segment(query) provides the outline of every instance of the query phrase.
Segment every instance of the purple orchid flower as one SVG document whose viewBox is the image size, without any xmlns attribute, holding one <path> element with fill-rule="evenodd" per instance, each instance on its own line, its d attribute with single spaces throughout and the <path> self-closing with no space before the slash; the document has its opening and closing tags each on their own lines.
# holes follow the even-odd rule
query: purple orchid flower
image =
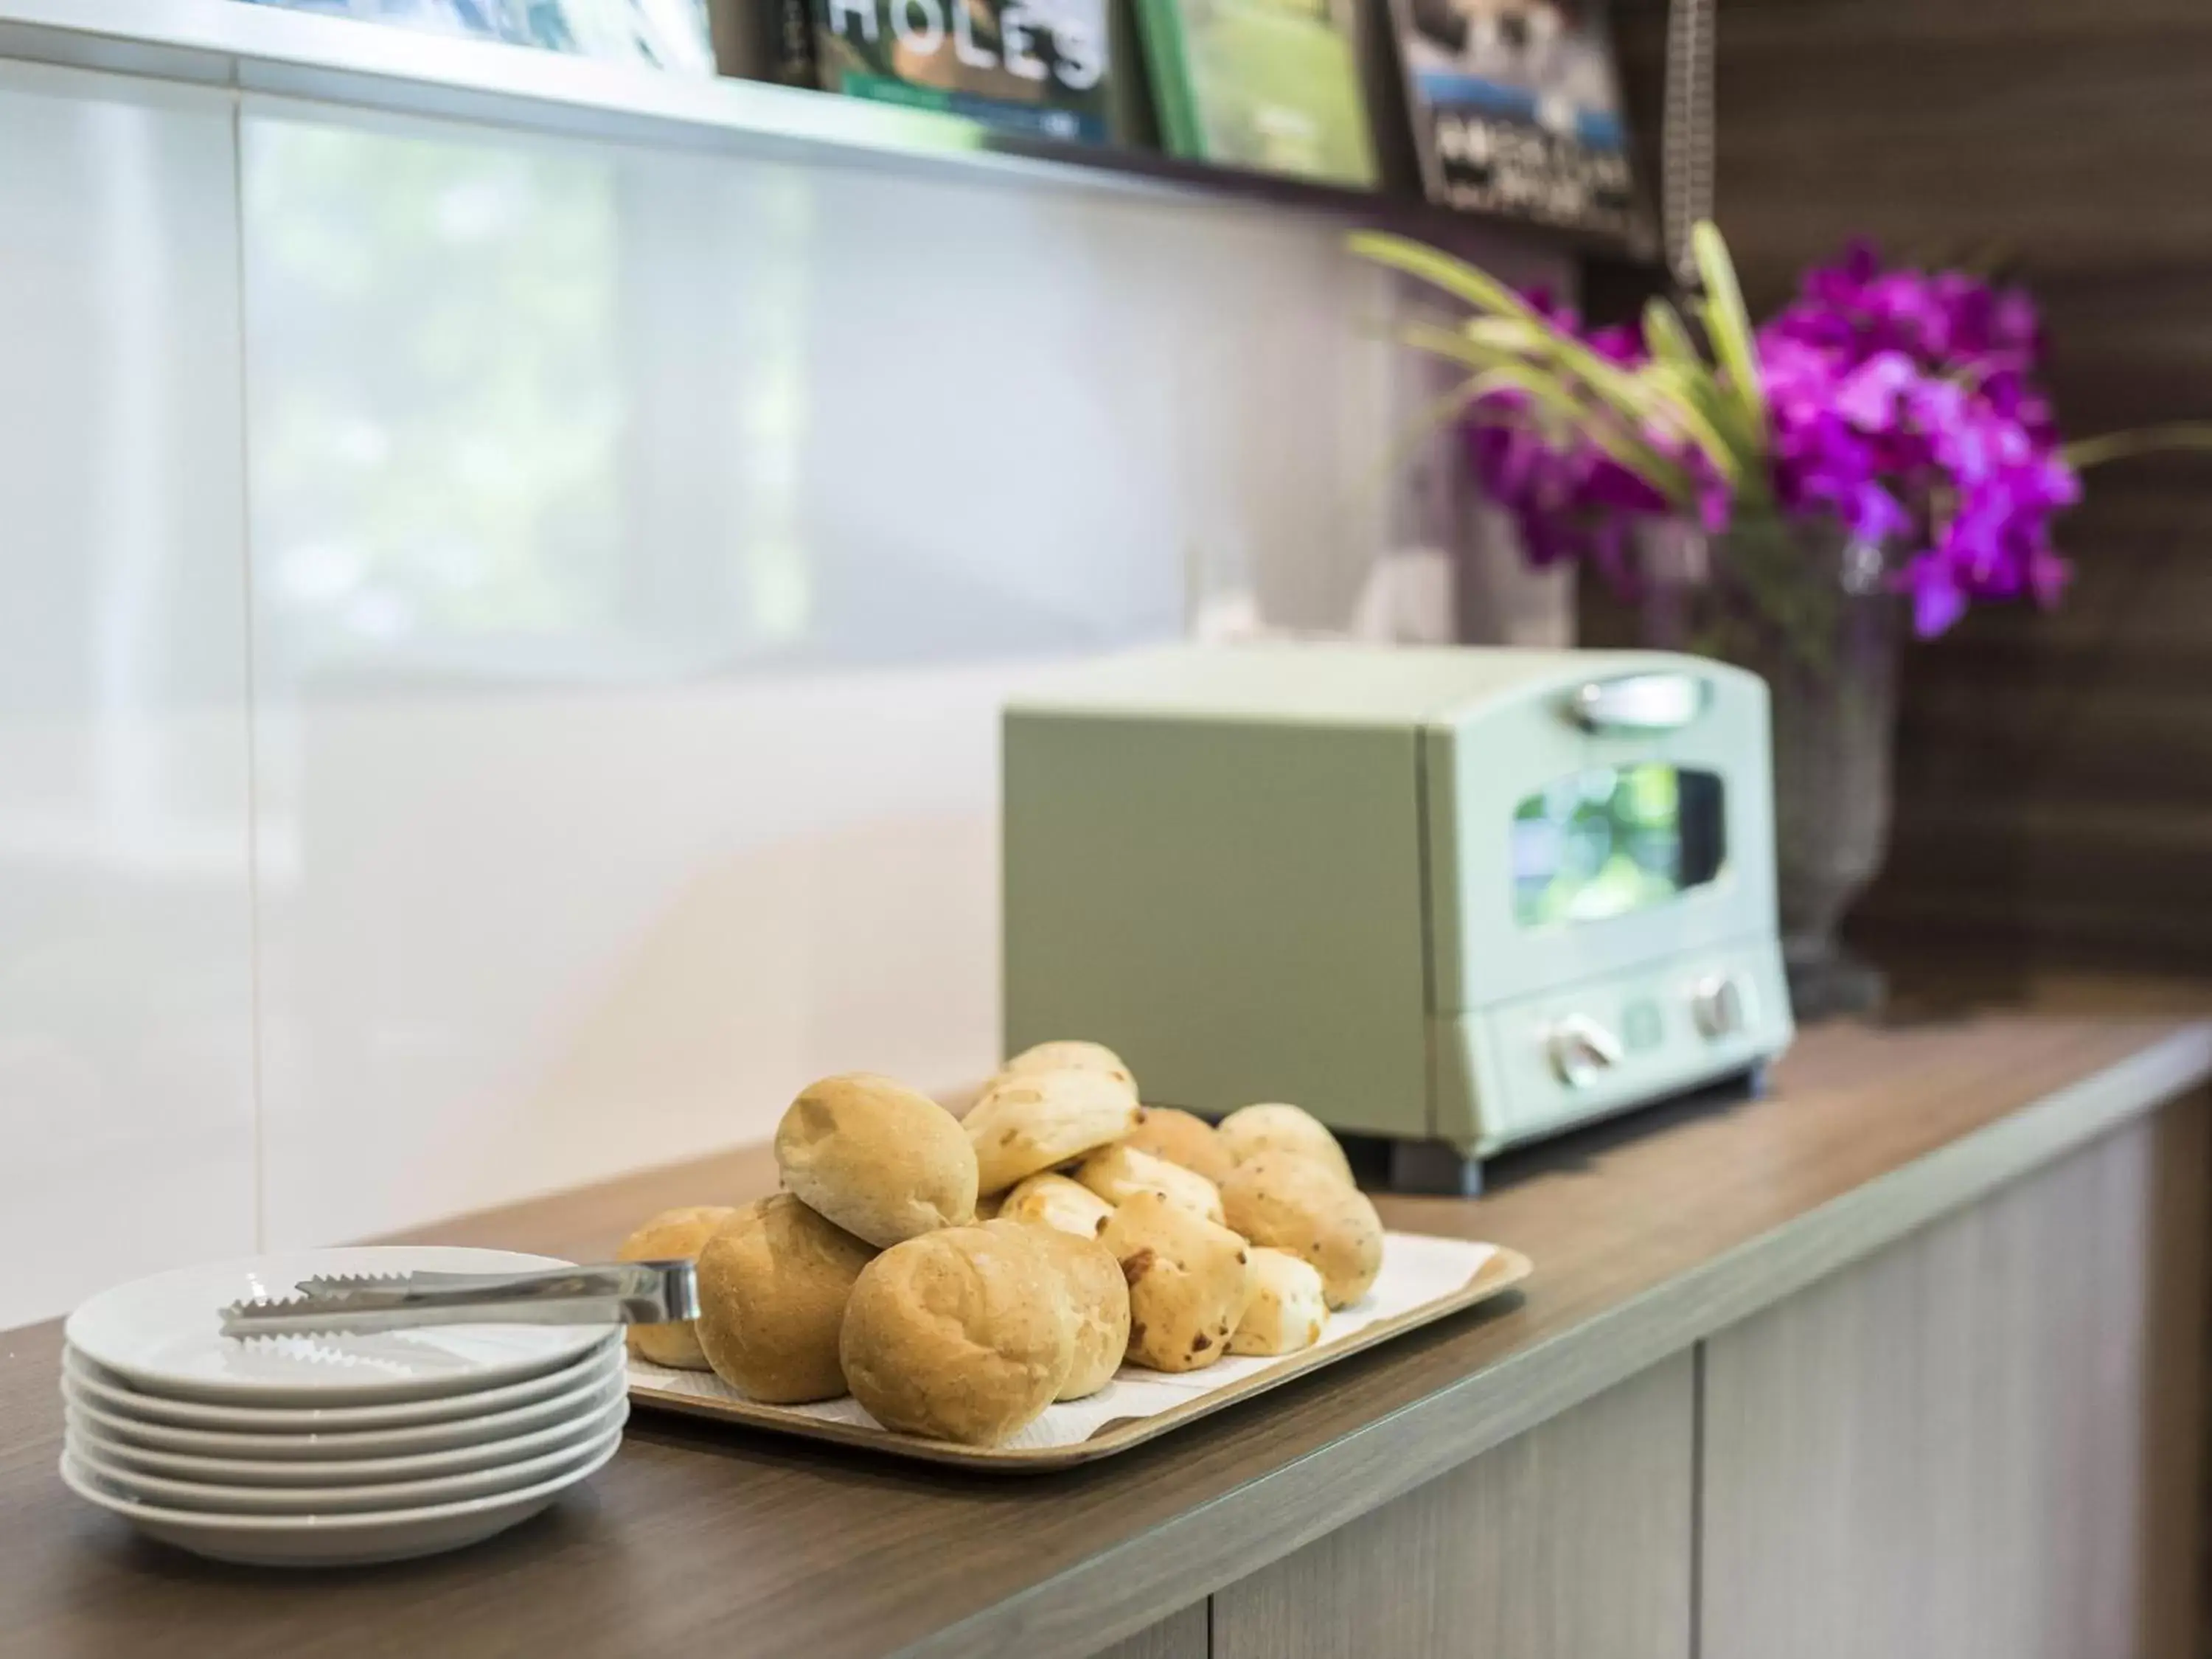
<svg viewBox="0 0 2212 1659">
<path fill-rule="evenodd" d="M 1885 268 L 1870 244 L 1854 242 L 1834 264 L 1807 272 L 1798 296 L 1757 332 L 1758 369 L 1769 413 L 1767 495 L 1786 517 L 1836 521 L 1855 539 L 1898 549 L 1896 584 L 1909 595 L 1916 630 L 1924 637 L 1943 633 L 1976 601 L 2057 602 L 2069 574 L 2051 535 L 2054 518 L 2080 499 L 2079 478 L 2063 457 L 2050 403 L 2036 379 L 2045 349 L 2040 319 L 2028 295 L 1962 273 Z M 1481 486 L 1516 519 L 1533 562 L 1583 561 L 1626 580 L 1626 534 L 1633 523 L 1682 509 L 1586 440 L 1559 447 L 1547 440 L 1514 393 L 1485 398 L 1468 412 L 1467 453 Z M 1693 482 L 1697 514 L 1711 532 L 1725 528 L 1736 505 L 1728 484 L 1693 447 L 1652 440 Z M 1543 295 L 1528 296 L 1540 313 L 1616 366 L 1633 369 L 1645 362 L 1641 337 L 1626 328 L 1581 332 L 1576 313 Z"/>
</svg>

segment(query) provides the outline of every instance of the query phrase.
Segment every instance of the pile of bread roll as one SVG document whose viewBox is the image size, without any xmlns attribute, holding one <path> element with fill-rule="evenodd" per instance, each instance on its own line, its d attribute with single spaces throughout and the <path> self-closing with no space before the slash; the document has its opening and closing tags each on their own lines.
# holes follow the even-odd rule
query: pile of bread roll
<svg viewBox="0 0 2212 1659">
<path fill-rule="evenodd" d="M 1319 1342 L 1329 1312 L 1364 1296 L 1382 1266 L 1383 1228 L 1327 1127 L 1294 1105 L 1250 1105 L 1214 1126 L 1177 1109 L 1144 1108 L 1127 1066 L 1094 1042 L 1041 1044 L 1009 1060 L 962 1121 L 920 1092 L 871 1073 L 830 1077 L 805 1089 L 784 1115 L 774 1144 L 784 1191 L 742 1209 L 689 1208 L 656 1216 L 623 1245 L 624 1260 L 696 1257 L 700 1305 L 696 1322 L 633 1328 L 633 1349 L 655 1364 L 711 1371 L 751 1400 L 791 1405 L 852 1395 L 877 1421 L 893 1430 L 969 1444 L 993 1444 L 1018 1431 L 1052 1403 L 1096 1394 L 1125 1362 L 1164 1371 L 1189 1372 L 1234 1354 L 1284 1355 Z"/>
</svg>

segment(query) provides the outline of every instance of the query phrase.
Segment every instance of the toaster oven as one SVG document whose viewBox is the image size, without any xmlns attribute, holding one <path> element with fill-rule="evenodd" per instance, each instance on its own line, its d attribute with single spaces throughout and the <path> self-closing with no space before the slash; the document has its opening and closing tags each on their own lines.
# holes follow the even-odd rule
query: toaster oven
<svg viewBox="0 0 2212 1659">
<path fill-rule="evenodd" d="M 1763 1066 L 1793 1035 L 1778 938 L 1767 692 L 1757 676 L 1705 659 L 1662 653 L 1272 643 L 1154 649 L 1090 663 L 1006 708 L 1003 732 L 1004 1013 L 1008 1050 L 1070 1034 L 1109 1042 L 1128 1060 L 1148 1100 L 1216 1116 L 1255 1100 L 1296 1102 L 1341 1133 L 1387 1139 L 1395 1185 L 1473 1191 L 1483 1158 L 1510 1146 Z"/>
</svg>

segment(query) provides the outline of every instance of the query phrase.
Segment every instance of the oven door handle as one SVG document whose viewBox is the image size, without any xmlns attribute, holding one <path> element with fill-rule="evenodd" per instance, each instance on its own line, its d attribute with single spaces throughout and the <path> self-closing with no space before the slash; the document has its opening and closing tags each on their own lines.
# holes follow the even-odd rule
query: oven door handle
<svg viewBox="0 0 2212 1659">
<path fill-rule="evenodd" d="M 1629 735 L 1670 732 L 1686 727 L 1703 714 L 1711 697 L 1710 684 L 1705 678 L 1692 673 L 1663 672 L 1638 673 L 1585 683 L 1570 695 L 1567 712 L 1575 723 L 1593 732 Z"/>
</svg>

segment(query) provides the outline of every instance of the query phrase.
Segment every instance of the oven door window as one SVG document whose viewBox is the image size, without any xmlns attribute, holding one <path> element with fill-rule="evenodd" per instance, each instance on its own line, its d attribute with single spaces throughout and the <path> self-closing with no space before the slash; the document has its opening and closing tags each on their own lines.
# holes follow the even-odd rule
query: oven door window
<svg viewBox="0 0 2212 1659">
<path fill-rule="evenodd" d="M 1523 927 L 1598 921 L 1650 907 L 1716 879 L 1725 856 L 1723 782 L 1716 772 L 1647 763 L 1583 770 L 1563 776 L 1518 803 L 1512 824 L 1511 856 L 1515 915 Z"/>
</svg>

